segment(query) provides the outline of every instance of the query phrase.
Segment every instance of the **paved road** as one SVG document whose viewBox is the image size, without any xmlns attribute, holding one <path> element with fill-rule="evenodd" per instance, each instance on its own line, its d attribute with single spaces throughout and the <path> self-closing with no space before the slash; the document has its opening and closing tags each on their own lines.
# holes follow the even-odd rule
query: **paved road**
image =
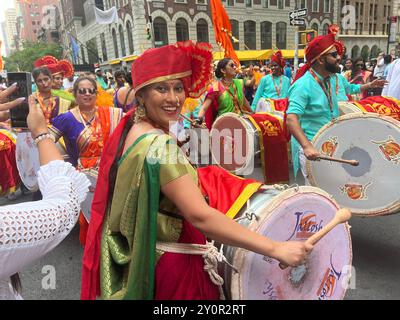
<svg viewBox="0 0 400 320">
<path fill-rule="evenodd" d="M 351 231 L 353 247 L 353 264 L 355 268 L 355 289 L 348 289 L 345 300 L 362 299 L 372 300 L 381 299 L 400 299 L 400 248 L 400 214 L 390 216 L 370 218 L 351 218 Z M 24 299 L 39 299 L 46 300 L 79 299 L 81 270 L 82 247 L 79 243 L 79 228 L 75 227 L 69 236 L 53 251 L 33 265 L 22 271 L 23 295 Z M 42 290 L 42 279 L 49 273 L 45 266 L 54 266 L 56 273 L 56 285 L 55 289 Z M 26 196 L 18 201 L 27 201 Z M 0 206 L 6 202 L 0 199 Z M 43 266 L 45 272 L 42 274 Z"/>
</svg>

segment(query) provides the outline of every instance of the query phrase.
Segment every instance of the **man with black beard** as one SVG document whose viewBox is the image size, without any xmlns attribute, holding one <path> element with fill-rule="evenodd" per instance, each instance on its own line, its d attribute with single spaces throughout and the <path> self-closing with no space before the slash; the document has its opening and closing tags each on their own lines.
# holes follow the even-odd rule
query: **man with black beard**
<svg viewBox="0 0 400 320">
<path fill-rule="evenodd" d="M 340 42 L 335 40 L 334 34 L 330 34 L 323 36 L 318 36 L 308 44 L 305 54 L 307 62 L 303 67 L 298 70 L 294 82 L 289 90 L 289 104 L 286 123 L 289 130 L 292 135 L 291 143 L 292 149 L 292 156 L 294 171 L 294 175 L 299 184 L 308 184 L 305 167 L 306 159 L 313 160 L 318 159 L 319 153 L 314 147 L 311 142 L 313 138 L 320 128 L 333 119 L 339 116 L 338 100 L 337 98 L 339 86 L 335 73 L 340 72 L 339 62 L 343 51 L 343 46 Z"/>
</svg>

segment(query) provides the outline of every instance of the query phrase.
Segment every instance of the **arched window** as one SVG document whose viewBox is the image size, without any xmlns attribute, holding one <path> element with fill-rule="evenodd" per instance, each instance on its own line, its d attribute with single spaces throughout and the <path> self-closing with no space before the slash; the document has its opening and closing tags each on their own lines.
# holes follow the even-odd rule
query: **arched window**
<svg viewBox="0 0 400 320">
<path fill-rule="evenodd" d="M 232 31 L 232 34 L 235 39 L 239 40 L 239 22 L 236 20 L 230 20 L 231 27 Z M 239 50 L 239 42 L 235 42 L 231 39 L 233 46 L 233 47 L 235 50 Z"/>
<path fill-rule="evenodd" d="M 375 46 L 372 46 L 371 51 L 371 59 L 373 58 L 377 58 L 378 54 L 382 51 L 377 45 L 373 45 Z"/>
<path fill-rule="evenodd" d="M 316 31 L 319 32 L 319 28 L 317 23 L 313 23 L 311 26 L 311 30 L 312 29 Z"/>
<path fill-rule="evenodd" d="M 272 47 L 272 23 L 268 21 L 263 21 L 265 22 L 261 22 L 260 26 L 261 42 L 261 49 L 271 49 Z"/>
<path fill-rule="evenodd" d="M 167 24 L 164 18 L 160 17 L 156 17 L 154 20 L 153 24 L 154 30 L 154 37 L 155 47 L 160 47 L 166 45 L 168 45 L 168 33 Z"/>
<path fill-rule="evenodd" d="M 199 19 L 197 22 L 196 28 L 197 30 L 197 41 L 200 42 L 209 42 L 209 38 L 208 27 L 207 21 L 204 19 Z"/>
<path fill-rule="evenodd" d="M 353 47 L 351 51 L 351 57 L 352 59 L 356 58 L 360 56 L 360 50 L 359 45 L 358 47 L 357 45 Z"/>
<path fill-rule="evenodd" d="M 368 46 L 366 45 L 364 46 L 363 47 L 361 51 L 361 57 L 363 58 L 364 62 L 368 60 L 369 60 L 370 52 L 370 50 Z"/>
<path fill-rule="evenodd" d="M 244 21 L 244 42 L 245 44 L 249 49 L 256 50 L 256 23 L 253 21 L 248 20 L 250 21 Z"/>
<path fill-rule="evenodd" d="M 133 40 L 132 27 L 130 21 L 127 21 L 126 27 L 127 31 L 128 39 L 129 50 L 128 54 L 133 54 L 134 50 Z"/>
<path fill-rule="evenodd" d="M 286 25 L 288 25 L 284 22 L 278 22 L 276 25 L 276 47 L 279 49 L 286 49 Z"/>
<path fill-rule="evenodd" d="M 189 40 L 189 35 L 188 24 L 185 18 L 178 18 L 176 22 L 176 32 L 177 40 L 178 42 L 183 41 Z"/>
<path fill-rule="evenodd" d="M 119 57 L 118 44 L 117 37 L 115 29 L 112 29 L 112 35 L 114 48 L 115 58 L 118 58 Z"/>
<path fill-rule="evenodd" d="M 324 24 L 323 29 L 323 35 L 327 35 L 328 33 L 329 24 L 325 23 L 327 24 Z"/>
<path fill-rule="evenodd" d="M 124 35 L 123 28 L 120 24 L 119 29 L 119 33 L 121 45 L 122 56 L 126 56 L 126 51 Z"/>
</svg>

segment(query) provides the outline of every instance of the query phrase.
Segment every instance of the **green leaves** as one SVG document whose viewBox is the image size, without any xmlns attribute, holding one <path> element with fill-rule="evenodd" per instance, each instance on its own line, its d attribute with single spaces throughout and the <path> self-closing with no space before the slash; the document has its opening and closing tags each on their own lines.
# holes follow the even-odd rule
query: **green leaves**
<svg viewBox="0 0 400 320">
<path fill-rule="evenodd" d="M 38 42 L 23 42 L 23 50 L 13 52 L 9 57 L 4 58 L 5 65 L 5 69 L 10 72 L 15 71 L 22 71 L 31 72 L 34 67 L 33 65 L 34 61 L 41 57 L 45 55 L 51 55 L 60 60 L 62 52 L 62 47 L 58 44 L 54 43 Z"/>
</svg>

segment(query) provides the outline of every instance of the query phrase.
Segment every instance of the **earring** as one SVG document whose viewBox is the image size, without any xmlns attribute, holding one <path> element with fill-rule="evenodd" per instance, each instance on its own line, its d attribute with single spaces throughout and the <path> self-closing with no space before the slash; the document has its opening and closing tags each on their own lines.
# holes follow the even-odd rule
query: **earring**
<svg viewBox="0 0 400 320">
<path fill-rule="evenodd" d="M 146 117 L 146 112 L 144 104 L 141 103 L 140 102 L 135 111 L 134 122 L 137 123 L 139 122 Z"/>
</svg>

